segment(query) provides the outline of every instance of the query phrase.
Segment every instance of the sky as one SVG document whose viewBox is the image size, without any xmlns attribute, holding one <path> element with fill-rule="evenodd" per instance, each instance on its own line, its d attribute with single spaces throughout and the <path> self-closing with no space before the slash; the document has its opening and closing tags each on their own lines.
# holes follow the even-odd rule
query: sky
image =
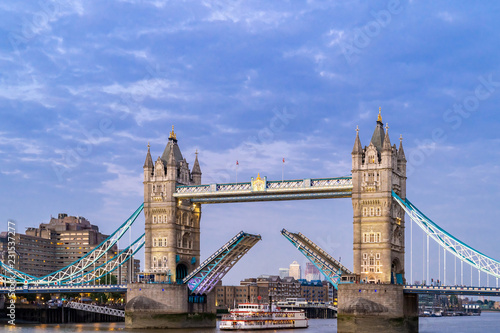
<svg viewBox="0 0 500 333">
<path fill-rule="evenodd" d="M 407 198 L 447 231 L 487 255 L 500 259 L 499 204 L 500 155 L 499 151 L 500 47 L 500 4 L 493 2 L 442 1 L 438 2 L 412 1 L 200 1 L 126 0 L 108 1 L 52 0 L 30 1 L 0 2 L 0 222 L 6 230 L 8 220 L 15 220 L 18 232 L 44 222 L 61 212 L 85 217 L 107 234 L 115 229 L 143 202 L 143 167 L 149 141 L 154 161 L 162 153 L 173 124 L 182 153 L 192 167 L 198 149 L 204 184 L 236 181 L 235 163 L 239 160 L 238 181 L 248 181 L 259 173 L 271 180 L 281 180 L 283 157 L 285 179 L 296 179 L 345 176 L 351 173 L 351 154 L 358 125 L 363 147 L 369 143 L 380 106 L 384 123 L 388 123 L 392 144 L 402 135 L 408 164 Z M 305 234 L 348 267 L 352 267 L 352 207 L 349 199 L 325 199 L 321 200 L 205 205 L 202 209 L 201 259 L 205 259 L 241 230 L 262 235 L 262 239 L 227 275 L 223 284 L 238 284 L 241 279 L 262 274 L 276 274 L 295 259 L 305 266 L 305 259 L 280 233 L 281 228 Z M 413 226 L 413 280 L 422 280 L 422 232 Z M 431 277 L 438 278 L 438 260 L 438 248 L 431 242 Z M 407 217 L 407 247 L 406 270 L 409 279 L 410 225 Z M 142 215 L 132 232 L 140 236 L 145 222 Z M 452 283 L 453 260 L 448 254 L 448 283 Z M 465 283 L 470 284 L 469 267 L 464 268 Z M 473 283 L 478 284 L 478 275 L 474 272 Z"/>
</svg>

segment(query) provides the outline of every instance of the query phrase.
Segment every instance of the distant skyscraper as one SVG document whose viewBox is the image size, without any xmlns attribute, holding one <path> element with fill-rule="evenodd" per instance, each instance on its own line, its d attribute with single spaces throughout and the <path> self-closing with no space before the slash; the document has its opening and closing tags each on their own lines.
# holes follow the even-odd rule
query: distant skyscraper
<svg viewBox="0 0 500 333">
<path fill-rule="evenodd" d="M 301 279 L 301 269 L 300 265 L 297 261 L 293 261 L 293 262 L 289 267 L 289 276 L 294 278 L 298 280 L 299 279 Z"/>
<path fill-rule="evenodd" d="M 280 278 L 284 278 L 289 276 L 289 268 L 279 268 L 279 274 Z"/>
<path fill-rule="evenodd" d="M 306 265 L 305 272 L 305 279 L 309 281 L 318 280 L 320 280 L 321 276 L 319 271 L 315 265 L 310 262 L 309 261 Z"/>
</svg>

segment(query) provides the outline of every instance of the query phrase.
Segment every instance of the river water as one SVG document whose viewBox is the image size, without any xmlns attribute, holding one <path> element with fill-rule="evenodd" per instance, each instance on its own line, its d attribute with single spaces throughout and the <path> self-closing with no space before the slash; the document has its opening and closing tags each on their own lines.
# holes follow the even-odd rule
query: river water
<svg viewBox="0 0 500 333">
<path fill-rule="evenodd" d="M 426 318 L 420 318 L 419 323 L 419 333 L 446 332 L 479 332 L 483 333 L 488 332 L 500 332 L 500 313 L 482 313 L 481 316 Z M 142 332 L 142 330 L 129 330 L 124 328 L 124 323 L 95 323 L 95 324 L 35 325 L 29 325 L 25 324 L 21 325 L 0 327 L 0 332 L 24 332 L 28 333 L 57 332 L 79 332 L 83 333 L 112 331 L 121 332 L 131 332 L 135 333 Z M 276 331 L 272 330 L 258 331 L 263 333 L 268 332 L 291 333 L 303 332 L 316 333 L 337 332 L 337 323 L 336 319 L 311 319 L 309 329 L 305 330 L 282 330 Z M 204 329 L 186 330 L 168 330 L 169 333 L 208 333 L 219 332 L 219 329 Z M 147 330 L 146 333 L 152 333 L 167 332 L 167 330 Z"/>
</svg>

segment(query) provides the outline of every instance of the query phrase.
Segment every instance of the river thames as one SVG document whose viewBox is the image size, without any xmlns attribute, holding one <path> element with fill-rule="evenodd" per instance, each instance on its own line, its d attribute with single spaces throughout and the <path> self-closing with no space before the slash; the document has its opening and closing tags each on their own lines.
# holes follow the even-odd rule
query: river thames
<svg viewBox="0 0 500 333">
<path fill-rule="evenodd" d="M 420 318 L 419 327 L 419 332 L 423 333 L 440 332 L 496 332 L 500 331 L 500 313 L 482 313 L 482 316 L 452 317 L 426 318 Z M 14 326 L 6 326 L 2 327 L 1 332 L 23 332 L 31 333 L 54 332 L 80 332 L 84 333 L 95 332 L 115 331 L 120 332 L 139 332 L 142 330 L 130 330 L 125 328 L 123 323 L 94 323 L 96 324 L 35 325 L 21 324 Z M 306 331 L 316 333 L 337 332 L 337 323 L 336 319 L 313 319 L 309 321 L 310 325 Z M 208 333 L 219 332 L 219 329 L 199 329 L 191 330 L 183 329 L 185 330 L 167 330 L 172 333 L 186 333 L 190 332 L 203 333 Z M 144 332 L 150 333 L 165 332 L 166 330 L 148 330 Z M 279 330 L 279 332 L 286 333 L 297 332 L 297 330 Z M 273 330 L 263 330 L 262 332 L 276 332 Z M 300 332 L 306 332 L 301 329 Z"/>
</svg>

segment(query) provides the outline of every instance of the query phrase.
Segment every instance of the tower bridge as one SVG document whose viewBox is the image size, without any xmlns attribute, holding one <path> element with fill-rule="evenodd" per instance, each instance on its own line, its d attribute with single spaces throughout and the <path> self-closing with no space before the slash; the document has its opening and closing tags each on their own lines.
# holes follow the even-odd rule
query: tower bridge
<svg viewBox="0 0 500 333">
<path fill-rule="evenodd" d="M 495 295 L 499 293 L 500 262 L 483 254 L 455 238 L 418 210 L 406 197 L 406 160 L 401 137 L 398 146 L 391 144 L 388 125 L 384 128 L 380 111 L 369 145 L 362 147 L 358 128 L 353 146 L 351 175 L 340 177 L 274 181 L 258 175 L 249 182 L 218 184 L 202 184 L 202 174 L 197 153 L 192 168 L 182 154 L 173 127 L 163 153 L 153 162 L 149 143 L 144 164 L 144 202 L 113 234 L 92 251 L 66 268 L 42 277 L 31 276 L 1 262 L 0 280 L 20 283 L 23 290 L 42 292 L 46 290 L 88 290 L 90 283 L 119 267 L 144 247 L 145 251 L 144 274 L 151 283 L 139 283 L 126 286 L 128 298 L 126 324 L 135 328 L 159 327 L 214 326 L 215 320 L 211 291 L 216 283 L 260 240 L 260 236 L 240 232 L 204 261 L 200 262 L 200 240 L 201 206 L 206 204 L 314 199 L 351 198 L 353 209 L 353 269 L 345 267 L 301 233 L 293 233 L 283 229 L 282 234 L 339 289 L 339 318 L 357 317 L 360 308 L 364 317 L 374 309 L 382 311 L 373 314 L 378 318 L 415 318 L 415 294 L 424 293 Z M 464 263 L 497 279 L 497 288 L 440 286 L 431 288 L 424 286 L 406 285 L 405 258 L 405 213 L 428 235 L 427 240 L 432 239 L 447 252 Z M 145 217 L 145 233 L 132 242 L 126 249 L 96 267 L 96 263 L 124 236 L 142 210 Z M 194 313 L 200 315 L 195 323 L 191 320 Z M 124 285 L 108 287 L 123 291 Z M 386 293 L 377 293 L 382 284 Z"/>
</svg>

